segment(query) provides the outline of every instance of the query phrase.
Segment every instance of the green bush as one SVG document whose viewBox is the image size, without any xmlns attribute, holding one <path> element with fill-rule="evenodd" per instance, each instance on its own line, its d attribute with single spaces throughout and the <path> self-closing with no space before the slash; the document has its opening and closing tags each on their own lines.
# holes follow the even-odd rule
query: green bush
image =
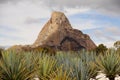
<svg viewBox="0 0 120 80">
<path fill-rule="evenodd" d="M 102 44 L 98 45 L 98 46 L 95 50 L 98 55 L 101 54 L 105 55 L 104 54 L 106 53 L 107 49 L 107 47 L 103 44 Z"/>
</svg>

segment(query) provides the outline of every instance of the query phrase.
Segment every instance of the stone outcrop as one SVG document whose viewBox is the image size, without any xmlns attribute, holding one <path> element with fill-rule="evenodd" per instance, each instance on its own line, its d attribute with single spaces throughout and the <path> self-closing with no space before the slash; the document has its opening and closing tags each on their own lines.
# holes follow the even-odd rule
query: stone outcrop
<svg viewBox="0 0 120 80">
<path fill-rule="evenodd" d="M 80 30 L 74 29 L 72 27 L 67 18 L 64 14 L 65 13 L 59 12 L 55 12 L 57 11 L 53 12 L 51 17 L 49 21 L 45 24 L 43 28 L 39 34 L 38 37 L 32 46 L 33 47 L 44 46 L 48 46 L 56 50 L 64 50 L 62 51 L 75 50 L 75 51 L 78 50 L 85 49 L 90 50 L 96 48 L 96 45 L 94 43 L 87 34 L 83 34 Z"/>
</svg>

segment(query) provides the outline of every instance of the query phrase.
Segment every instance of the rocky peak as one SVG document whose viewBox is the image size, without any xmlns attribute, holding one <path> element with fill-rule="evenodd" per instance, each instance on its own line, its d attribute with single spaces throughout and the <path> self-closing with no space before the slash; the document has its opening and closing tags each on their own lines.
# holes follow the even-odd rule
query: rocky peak
<svg viewBox="0 0 120 80">
<path fill-rule="evenodd" d="M 65 13 L 59 12 L 55 12 L 57 11 L 53 12 L 51 16 L 52 22 L 61 21 L 66 21 L 67 18 L 66 17 L 64 14 Z"/>
<path fill-rule="evenodd" d="M 54 11 L 51 16 L 50 21 L 51 25 L 52 24 L 57 26 L 54 26 L 54 27 L 58 26 L 58 28 L 72 28 L 70 24 L 68 19 L 67 18 L 64 14 L 65 13 Z"/>
<path fill-rule="evenodd" d="M 38 36 L 37 40 L 34 42 L 33 47 L 44 46 L 42 45 L 47 46 L 48 46 L 58 50 L 79 50 L 84 48 L 85 49 L 92 49 L 96 48 L 96 45 L 94 43 L 87 34 L 83 34 L 82 31 L 75 29 L 73 29 L 67 18 L 64 14 L 65 13 L 60 12 L 56 12 L 56 11 L 52 13 L 50 20 L 49 19 L 47 23 L 46 23 L 41 31 Z"/>
</svg>

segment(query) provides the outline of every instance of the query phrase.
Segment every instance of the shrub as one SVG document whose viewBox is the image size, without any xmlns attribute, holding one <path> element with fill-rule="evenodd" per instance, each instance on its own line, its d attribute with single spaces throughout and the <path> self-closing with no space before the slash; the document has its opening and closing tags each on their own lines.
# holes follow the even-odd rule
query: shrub
<svg viewBox="0 0 120 80">
<path fill-rule="evenodd" d="M 104 55 L 107 50 L 107 48 L 104 44 L 100 44 L 95 50 L 97 54 L 103 54 Z"/>
</svg>

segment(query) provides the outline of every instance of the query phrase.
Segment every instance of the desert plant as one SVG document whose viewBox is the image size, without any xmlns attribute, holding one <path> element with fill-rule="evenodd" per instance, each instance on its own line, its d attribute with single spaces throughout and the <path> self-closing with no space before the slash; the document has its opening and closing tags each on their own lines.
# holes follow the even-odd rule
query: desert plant
<svg viewBox="0 0 120 80">
<path fill-rule="evenodd" d="M 0 80 L 30 80 L 34 78 L 35 76 L 41 80 L 89 80 L 95 78 L 98 72 L 99 71 L 100 71 L 106 75 L 110 80 L 114 80 L 114 78 L 116 75 L 120 75 L 120 55 L 118 51 L 117 53 L 115 49 L 108 49 L 108 51 L 106 51 L 104 55 L 100 54 L 101 55 L 97 55 L 93 52 L 85 51 L 85 50 L 78 52 L 59 52 L 55 55 L 51 55 L 42 53 L 30 52 L 21 52 L 21 54 L 11 51 L 3 51 L 2 56 L 2 57 L 0 60 Z"/>
<path fill-rule="evenodd" d="M 57 66 L 59 66 L 63 65 L 63 69 L 68 70 L 68 72 L 70 68 L 73 68 L 73 65 L 74 67 L 77 61 L 77 59 L 80 59 L 78 58 L 77 58 L 76 53 L 74 54 L 69 53 L 71 52 L 58 52 L 55 57 L 57 61 Z"/>
<path fill-rule="evenodd" d="M 33 48 L 30 50 L 33 51 L 35 53 L 42 53 L 51 55 L 55 55 L 56 51 L 52 48 L 47 46 L 42 47 L 38 46 L 39 47 Z"/>
<path fill-rule="evenodd" d="M 79 55 L 80 59 L 79 63 L 76 64 L 80 66 L 77 68 L 80 68 L 75 70 L 79 70 L 76 72 L 78 73 L 78 77 L 79 79 L 77 80 L 90 80 L 91 78 L 95 78 L 97 74 L 98 70 L 96 67 L 95 63 L 96 55 L 94 52 L 89 52 L 84 50 L 80 52 L 79 51 L 78 57 Z"/>
<path fill-rule="evenodd" d="M 115 50 L 108 50 L 104 56 L 102 55 L 99 56 L 96 62 L 97 66 L 97 67 L 101 72 L 102 70 L 102 73 L 106 74 L 106 78 L 107 76 L 110 80 L 114 80 L 115 76 L 120 73 L 120 57 L 116 52 Z"/>
<path fill-rule="evenodd" d="M 78 55 L 82 61 L 88 63 L 92 61 L 93 62 L 95 62 L 96 57 L 97 57 L 95 52 L 91 51 L 81 50 L 83 51 L 78 52 Z"/>
<path fill-rule="evenodd" d="M 32 62 L 31 65 L 27 66 L 27 62 L 28 63 L 25 58 L 20 56 L 21 55 L 14 53 L 16 52 L 12 52 L 8 51 L 10 52 L 3 52 L 2 54 L 2 58 L 0 62 L 0 69 L 2 80 L 25 80 L 32 79 L 33 78 L 35 74 L 34 75 L 35 71 L 33 68 L 33 70 L 29 70 L 30 66 L 31 68 Z"/>
<path fill-rule="evenodd" d="M 76 77 L 77 80 L 89 80 L 91 78 L 95 78 L 95 77 L 97 74 L 97 69 L 95 63 L 94 63 L 96 55 L 95 54 L 91 52 L 91 53 L 84 51 L 80 52 L 77 53 L 71 54 L 68 52 L 69 53 L 62 52 L 61 51 L 58 56 L 58 54 L 56 55 L 57 57 L 57 62 L 59 63 L 59 67 L 62 63 L 63 65 L 63 70 L 66 70 L 66 73 L 69 73 L 70 70 L 72 70 L 70 74 L 70 76 L 74 77 L 72 78 Z"/>
<path fill-rule="evenodd" d="M 40 80 L 49 80 L 49 77 L 48 76 L 53 73 L 56 69 L 56 61 L 53 57 L 48 55 L 43 55 L 39 54 L 36 56 L 36 60 L 35 58 L 36 62 L 35 60 L 36 64 L 37 74 Z"/>
<path fill-rule="evenodd" d="M 88 62 L 90 63 L 84 62 L 83 61 L 78 59 L 79 60 L 75 63 L 73 65 L 71 69 L 72 69 L 72 73 L 71 73 L 74 78 L 75 76 L 77 80 L 90 80 L 92 78 L 96 79 L 95 78 L 96 76 L 98 71 L 94 62 Z"/>
<path fill-rule="evenodd" d="M 97 74 L 97 71 L 96 66 L 93 62 L 87 63 L 87 66 L 85 62 L 81 62 L 80 69 L 78 72 L 78 77 L 80 77 L 76 80 L 90 80 L 92 77 L 94 80 Z"/>
<path fill-rule="evenodd" d="M 50 80 L 76 80 L 76 78 L 74 78 L 70 75 L 72 71 L 71 69 L 68 74 L 68 71 L 64 70 L 63 71 L 63 66 L 62 65 L 58 68 L 57 69 L 57 70 L 50 75 Z"/>
</svg>

